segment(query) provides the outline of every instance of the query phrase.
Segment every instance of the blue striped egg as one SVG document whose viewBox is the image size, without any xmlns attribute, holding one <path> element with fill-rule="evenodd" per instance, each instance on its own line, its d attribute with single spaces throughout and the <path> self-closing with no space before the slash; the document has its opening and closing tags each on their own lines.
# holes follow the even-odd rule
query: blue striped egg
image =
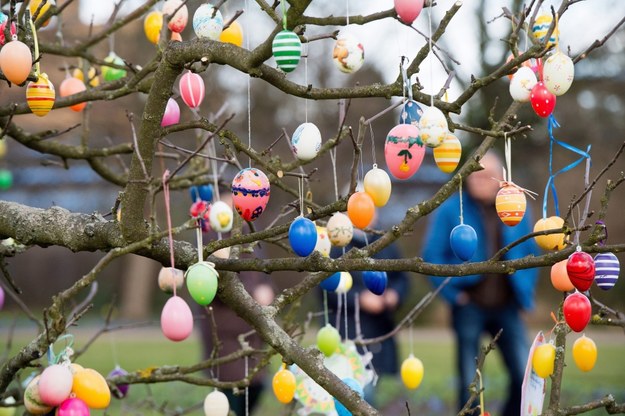
<svg viewBox="0 0 625 416">
<path fill-rule="evenodd" d="M 598 287 L 604 290 L 609 290 L 615 285 L 619 277 L 620 267 L 619 261 L 615 254 L 609 252 L 605 253 L 601 253 L 597 254 L 594 260 L 595 262 L 595 281 Z"/>
<path fill-rule="evenodd" d="M 278 67 L 287 73 L 293 71 L 297 66 L 301 57 L 302 46 L 298 35 L 292 31 L 284 30 L 276 35 L 272 43 L 272 52 Z"/>
</svg>

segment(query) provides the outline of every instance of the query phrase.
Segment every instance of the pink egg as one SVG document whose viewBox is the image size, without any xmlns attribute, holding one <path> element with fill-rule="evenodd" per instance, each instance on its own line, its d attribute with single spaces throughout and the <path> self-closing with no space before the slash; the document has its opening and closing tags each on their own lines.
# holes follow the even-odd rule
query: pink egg
<svg viewBox="0 0 625 416">
<path fill-rule="evenodd" d="M 424 5 L 424 0 L 394 0 L 395 10 L 397 14 L 401 21 L 410 26 L 417 17 L 418 17 L 422 10 Z"/>
<path fill-rule="evenodd" d="M 164 2 L 163 10 L 163 14 L 171 16 L 169 18 L 168 27 L 172 32 L 179 33 L 183 31 L 187 23 L 188 19 L 188 9 L 186 5 L 182 0 L 168 0 Z"/>
<path fill-rule="evenodd" d="M 58 406 L 69 397 L 72 390 L 73 376 L 69 366 L 56 364 L 46 368 L 41 375 L 39 381 L 39 394 L 42 402 L 50 406 Z"/>
<path fill-rule="evenodd" d="M 398 179 L 408 179 L 418 170 L 423 160 L 425 152 L 425 147 L 419 136 L 419 129 L 415 126 L 411 124 L 398 124 L 388 133 L 385 144 L 385 158 L 388 169 L 393 176 Z"/>
<path fill-rule="evenodd" d="M 166 107 L 161 123 L 161 126 L 164 127 L 179 123 L 180 118 L 180 108 L 177 102 L 173 99 L 169 97 Z"/>
<path fill-rule="evenodd" d="M 17 40 L 13 40 L 3 46 L 0 50 L 0 67 L 6 78 L 11 82 L 18 85 L 21 84 L 26 80 L 30 73 L 32 65 L 32 57 L 31 52 L 27 45 Z"/>
<path fill-rule="evenodd" d="M 191 310 L 186 302 L 181 298 L 177 296 L 173 296 L 168 300 L 163 308 L 161 316 L 161 328 L 164 335 L 172 341 L 181 341 L 187 338 L 191 333 L 193 329 L 193 318 Z"/>
<path fill-rule="evenodd" d="M 193 109 L 198 108 L 204 99 L 205 91 L 204 82 L 200 75 L 188 71 L 180 77 L 179 88 L 182 99 L 189 108 Z"/>
<path fill-rule="evenodd" d="M 266 175 L 261 171 L 255 168 L 247 168 L 240 171 L 233 180 L 232 185 L 232 191 L 234 207 L 244 220 L 249 221 L 253 221 L 259 217 L 265 209 L 269 200 L 270 194 L 270 184 Z"/>
<path fill-rule="evenodd" d="M 0 45 L 4 45 L 6 41 L 4 31 L 8 20 L 6 20 L 1 24 L 0 25 Z M 14 22 L 12 22 L 11 25 L 11 31 L 10 29 L 11 36 L 15 35 L 17 31 L 16 30 L 16 26 Z"/>
<path fill-rule="evenodd" d="M 82 400 L 78 398 L 68 398 L 67 400 L 63 401 L 56 411 L 55 416 L 89 416 L 90 412 L 89 408 L 86 403 Z"/>
</svg>

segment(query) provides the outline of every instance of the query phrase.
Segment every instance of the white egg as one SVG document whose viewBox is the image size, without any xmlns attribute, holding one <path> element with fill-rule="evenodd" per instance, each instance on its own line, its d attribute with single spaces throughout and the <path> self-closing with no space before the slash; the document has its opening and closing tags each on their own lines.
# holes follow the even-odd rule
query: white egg
<svg viewBox="0 0 625 416">
<path fill-rule="evenodd" d="M 312 123 L 302 123 L 295 131 L 291 140 L 291 146 L 297 158 L 305 161 L 310 160 L 317 156 L 321 146 L 322 139 L 321 134 L 317 126 Z"/>
<path fill-rule="evenodd" d="M 424 110 L 420 120 L 419 121 L 419 134 L 423 142 L 429 147 L 435 148 L 442 144 L 448 133 L 449 133 L 447 120 L 442 112 L 437 107 L 429 107 Z"/>
<path fill-rule="evenodd" d="M 232 229 L 233 221 L 233 210 L 229 205 L 222 201 L 217 201 L 212 205 L 209 216 L 209 221 L 212 229 L 217 232 L 228 232 Z"/>
<path fill-rule="evenodd" d="M 351 73 L 359 70 L 362 66 L 364 62 L 364 48 L 355 35 L 344 30 L 339 33 L 333 51 L 333 61 L 340 71 L 347 73 Z"/>
<path fill-rule="evenodd" d="M 543 78 L 545 86 L 549 92 L 557 96 L 562 95 L 568 91 L 572 84 L 574 77 L 574 64 L 571 58 L 559 50 L 558 51 L 545 60 L 543 71 Z"/>
<path fill-rule="evenodd" d="M 327 224 L 327 231 L 331 244 L 339 247 L 343 247 L 350 243 L 353 237 L 353 225 L 348 216 L 342 213 L 335 213 L 329 220 Z"/>
<path fill-rule="evenodd" d="M 193 18 L 193 29 L 198 38 L 205 39 L 218 40 L 223 28 L 224 23 L 222 15 L 219 10 L 215 11 L 214 7 L 209 4 L 203 4 L 195 11 Z"/>
<path fill-rule="evenodd" d="M 527 67 L 520 67 L 513 76 L 509 88 L 510 93 L 514 101 L 521 102 L 529 102 L 532 89 L 537 84 L 537 79 L 533 70 Z"/>
<path fill-rule="evenodd" d="M 328 234 L 327 228 L 323 227 L 317 226 L 317 241 L 315 246 L 314 251 L 318 251 L 321 255 L 325 257 L 329 257 L 332 244 L 331 243 Z"/>
<path fill-rule="evenodd" d="M 215 390 L 207 395 L 204 401 L 204 412 L 205 416 L 227 416 L 230 409 L 228 400 L 225 394 L 219 391 Z"/>
</svg>

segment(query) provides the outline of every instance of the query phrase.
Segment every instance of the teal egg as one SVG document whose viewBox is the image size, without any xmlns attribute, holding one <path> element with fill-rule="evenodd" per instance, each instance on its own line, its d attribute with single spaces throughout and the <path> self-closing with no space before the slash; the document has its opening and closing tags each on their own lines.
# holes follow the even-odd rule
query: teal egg
<svg viewBox="0 0 625 416">
<path fill-rule="evenodd" d="M 185 274 L 185 278 L 188 291 L 197 304 L 204 306 L 209 305 L 213 300 L 216 294 L 218 283 L 218 274 L 214 267 L 213 263 L 207 262 L 199 262 L 189 267 Z"/>
<path fill-rule="evenodd" d="M 301 57 L 302 46 L 298 35 L 291 31 L 283 30 L 276 35 L 272 43 L 272 52 L 278 66 L 280 68 L 286 73 L 293 71 L 297 66 Z"/>
</svg>

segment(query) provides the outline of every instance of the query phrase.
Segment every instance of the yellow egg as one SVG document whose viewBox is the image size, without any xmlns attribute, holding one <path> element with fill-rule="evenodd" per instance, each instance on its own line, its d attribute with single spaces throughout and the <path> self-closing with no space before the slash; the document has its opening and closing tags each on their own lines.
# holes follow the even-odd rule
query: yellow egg
<svg viewBox="0 0 625 416">
<path fill-rule="evenodd" d="M 280 402 L 285 404 L 291 402 L 294 396 L 296 388 L 296 380 L 294 374 L 290 371 L 282 367 L 274 376 L 272 380 L 272 385 L 273 391 L 276 397 Z"/>
<path fill-rule="evenodd" d="M 6 155 L 7 149 L 6 140 L 4 139 L 0 139 L 0 158 L 4 157 Z"/>
<path fill-rule="evenodd" d="M 577 339 L 573 345 L 572 352 L 576 366 L 582 371 L 586 372 L 591 370 L 594 368 L 597 358 L 597 350 L 595 342 L 591 339 L 583 335 L 581 338 Z"/>
<path fill-rule="evenodd" d="M 99 78 L 96 73 L 96 69 L 94 67 L 90 67 L 88 70 L 88 82 L 91 87 L 97 87 L 99 84 Z M 83 73 L 81 69 L 76 67 L 72 73 L 72 76 L 84 82 L 85 82 Z"/>
<path fill-rule="evenodd" d="M 564 233 L 554 233 L 556 234 L 542 235 L 534 237 L 537 244 L 542 248 L 546 250 L 562 250 L 565 246 L 565 237 Z M 562 228 L 564 221 L 563 219 L 557 216 L 553 216 L 548 218 L 543 218 L 537 221 L 534 227 L 533 231 L 536 232 L 554 229 Z"/>
<path fill-rule="evenodd" d="M 241 26 L 236 20 L 230 24 L 230 26 L 222 31 L 219 38 L 220 41 L 226 43 L 230 43 L 235 45 L 241 47 L 243 43 L 243 31 Z"/>
<path fill-rule="evenodd" d="M 375 164 L 372 169 L 368 171 L 364 178 L 364 190 L 372 199 L 376 207 L 382 207 L 386 205 L 390 197 L 392 188 L 390 177 L 384 170 L 378 168 Z"/>
<path fill-rule="evenodd" d="M 508 226 L 516 226 L 524 217 L 526 209 L 526 197 L 524 192 L 517 187 L 512 185 L 508 185 L 501 188 L 496 195 L 495 206 L 499 217 L 504 224 Z"/>
<path fill-rule="evenodd" d="M 84 401 L 90 408 L 99 409 L 106 409 L 109 405 L 111 396 L 109 388 L 103 376 L 95 370 L 87 368 L 76 372 L 73 377 L 72 393 L 78 398 Z"/>
<path fill-rule="evenodd" d="M 547 378 L 553 373 L 554 369 L 555 356 L 556 350 L 554 345 L 550 343 L 546 343 L 536 347 L 532 359 L 532 366 L 535 372 L 539 377 L 543 378 Z"/>
<path fill-rule="evenodd" d="M 451 133 L 447 133 L 447 134 L 441 145 L 433 149 L 433 155 L 438 168 L 445 173 L 450 173 L 454 171 L 458 165 L 462 155 L 462 146 L 460 141 L 456 136 Z"/>
<path fill-rule="evenodd" d="M 44 15 L 52 5 L 56 5 L 54 0 L 48 0 L 41 8 L 39 12 L 38 17 L 36 21 L 37 23 L 40 21 L 40 17 Z M 29 7 L 30 12 L 32 17 L 39 7 L 43 0 L 30 0 Z M 46 27 L 48 25 L 51 19 L 47 19 L 41 26 Z"/>
<path fill-rule="evenodd" d="M 159 39 L 161 30 L 163 23 L 163 16 L 162 12 L 158 11 L 152 11 L 145 17 L 144 22 L 144 31 L 147 38 L 152 44 L 157 44 Z"/>
<path fill-rule="evenodd" d="M 410 356 L 404 360 L 401 366 L 401 376 L 403 384 L 409 389 L 414 389 L 418 388 L 422 381 L 424 374 L 424 368 L 422 363 L 420 359 L 416 358 L 412 353 Z"/>
</svg>

